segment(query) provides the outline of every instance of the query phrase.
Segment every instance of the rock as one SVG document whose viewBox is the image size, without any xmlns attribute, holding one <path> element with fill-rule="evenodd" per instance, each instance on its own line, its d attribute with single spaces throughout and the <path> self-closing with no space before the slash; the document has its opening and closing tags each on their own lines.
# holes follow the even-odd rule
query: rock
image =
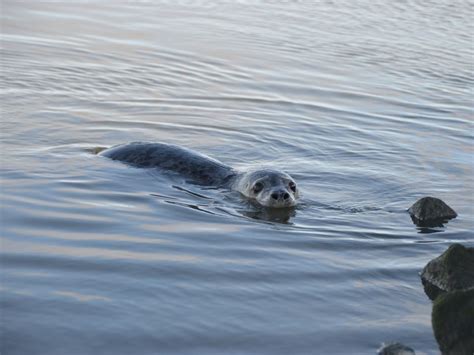
<svg viewBox="0 0 474 355">
<path fill-rule="evenodd" d="M 413 349 L 409 347 L 397 342 L 398 343 L 391 343 L 386 345 L 382 343 L 382 347 L 378 350 L 378 355 L 415 355 L 415 353 Z"/>
<path fill-rule="evenodd" d="M 474 248 L 455 243 L 451 245 L 444 253 L 429 262 L 422 271 L 421 277 L 426 293 L 430 299 L 434 300 L 432 312 L 432 325 L 435 337 L 443 355 L 474 355 Z"/>
<path fill-rule="evenodd" d="M 430 261 L 424 268 L 421 274 L 422 281 L 425 288 L 425 292 L 430 299 L 434 300 L 441 293 L 459 290 L 466 290 L 474 288 L 474 248 L 468 248 L 456 243 L 451 245 L 445 252 L 438 257 Z"/>
<path fill-rule="evenodd" d="M 474 354 L 474 289 L 466 291 L 455 291 L 441 295 L 433 302 L 432 319 L 432 323 L 434 334 L 443 355 L 470 355 Z"/>
<path fill-rule="evenodd" d="M 440 226 L 448 220 L 457 217 L 457 213 L 450 207 L 440 199 L 432 197 L 423 197 L 413 204 L 408 210 L 415 224 L 422 226 Z"/>
</svg>

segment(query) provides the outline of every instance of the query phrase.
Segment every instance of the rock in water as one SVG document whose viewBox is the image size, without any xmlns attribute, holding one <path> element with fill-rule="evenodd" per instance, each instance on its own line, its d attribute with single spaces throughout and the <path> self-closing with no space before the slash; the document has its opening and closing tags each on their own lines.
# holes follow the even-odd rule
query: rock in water
<svg viewBox="0 0 474 355">
<path fill-rule="evenodd" d="M 457 291 L 444 294 L 439 296 L 433 303 L 432 318 L 432 323 L 434 334 L 443 355 L 470 355 L 474 354 L 474 289 L 466 291 Z"/>
<path fill-rule="evenodd" d="M 433 330 L 440 349 L 443 355 L 474 355 L 474 248 L 464 246 L 460 244 L 452 244 L 444 253 L 429 262 L 422 271 L 421 276 L 425 291 L 429 298 L 433 300 L 432 321 Z"/>
<path fill-rule="evenodd" d="M 415 353 L 413 349 L 409 347 L 397 342 L 398 343 L 391 343 L 386 345 L 382 343 L 382 347 L 378 350 L 378 355 L 415 355 Z"/>
<path fill-rule="evenodd" d="M 453 218 L 457 217 L 457 213 L 450 207 L 440 199 L 432 197 L 424 197 L 420 199 L 409 208 L 408 211 L 414 220 L 415 224 L 422 226 L 432 226 L 441 224 L 446 221 Z"/>
<path fill-rule="evenodd" d="M 459 290 L 466 290 L 474 288 L 474 247 L 469 248 L 457 243 L 451 245 L 443 254 L 429 262 L 424 268 L 421 274 L 422 283 L 425 287 L 425 291 L 429 298 L 433 300 L 441 293 Z"/>
</svg>

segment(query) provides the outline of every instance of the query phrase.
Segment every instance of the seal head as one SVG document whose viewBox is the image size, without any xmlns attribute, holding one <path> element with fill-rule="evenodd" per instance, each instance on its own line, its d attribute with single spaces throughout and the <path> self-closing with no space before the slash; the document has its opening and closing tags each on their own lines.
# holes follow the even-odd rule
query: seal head
<svg viewBox="0 0 474 355">
<path fill-rule="evenodd" d="M 238 173 L 235 181 L 232 185 L 232 189 L 240 192 L 245 196 L 256 201 L 261 205 L 266 207 L 277 208 L 291 207 L 296 205 L 296 201 L 299 196 L 299 191 L 295 182 L 290 176 L 284 172 L 271 169 L 261 169 Z"/>
</svg>

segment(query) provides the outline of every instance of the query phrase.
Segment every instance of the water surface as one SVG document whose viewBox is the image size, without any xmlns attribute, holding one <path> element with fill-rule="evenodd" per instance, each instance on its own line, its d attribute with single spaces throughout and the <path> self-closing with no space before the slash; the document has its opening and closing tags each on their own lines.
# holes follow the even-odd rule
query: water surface
<svg viewBox="0 0 474 355">
<path fill-rule="evenodd" d="M 2 22 L 1 265 L 2 354 L 371 354 L 385 341 L 400 341 L 416 349 L 418 354 L 439 354 L 430 326 L 431 304 L 422 289 L 418 274 L 425 264 L 455 241 L 473 245 L 473 94 L 472 1 L 405 1 L 229 2 L 133 3 L 100 1 L 91 3 L 21 2 L 3 1 Z M 276 214 L 254 208 L 236 193 L 190 185 L 178 176 L 134 168 L 91 154 L 92 148 L 139 140 L 165 142 L 187 146 L 239 168 L 267 165 L 284 169 L 295 178 L 304 195 L 299 207 L 290 214 Z M 418 229 L 404 210 L 425 194 L 443 198 L 460 216 L 439 229 Z"/>
</svg>

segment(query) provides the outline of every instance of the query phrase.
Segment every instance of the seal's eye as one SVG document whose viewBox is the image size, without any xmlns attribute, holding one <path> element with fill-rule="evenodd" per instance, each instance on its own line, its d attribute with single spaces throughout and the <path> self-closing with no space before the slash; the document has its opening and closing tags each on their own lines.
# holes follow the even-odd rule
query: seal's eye
<svg viewBox="0 0 474 355">
<path fill-rule="evenodd" d="M 289 184 L 290 189 L 294 192 L 296 192 L 296 185 L 295 183 L 291 181 Z"/>
<path fill-rule="evenodd" d="M 263 188 L 264 186 L 262 182 L 259 182 L 255 183 L 255 184 L 253 188 L 254 193 L 256 193 L 260 192 Z"/>
</svg>

